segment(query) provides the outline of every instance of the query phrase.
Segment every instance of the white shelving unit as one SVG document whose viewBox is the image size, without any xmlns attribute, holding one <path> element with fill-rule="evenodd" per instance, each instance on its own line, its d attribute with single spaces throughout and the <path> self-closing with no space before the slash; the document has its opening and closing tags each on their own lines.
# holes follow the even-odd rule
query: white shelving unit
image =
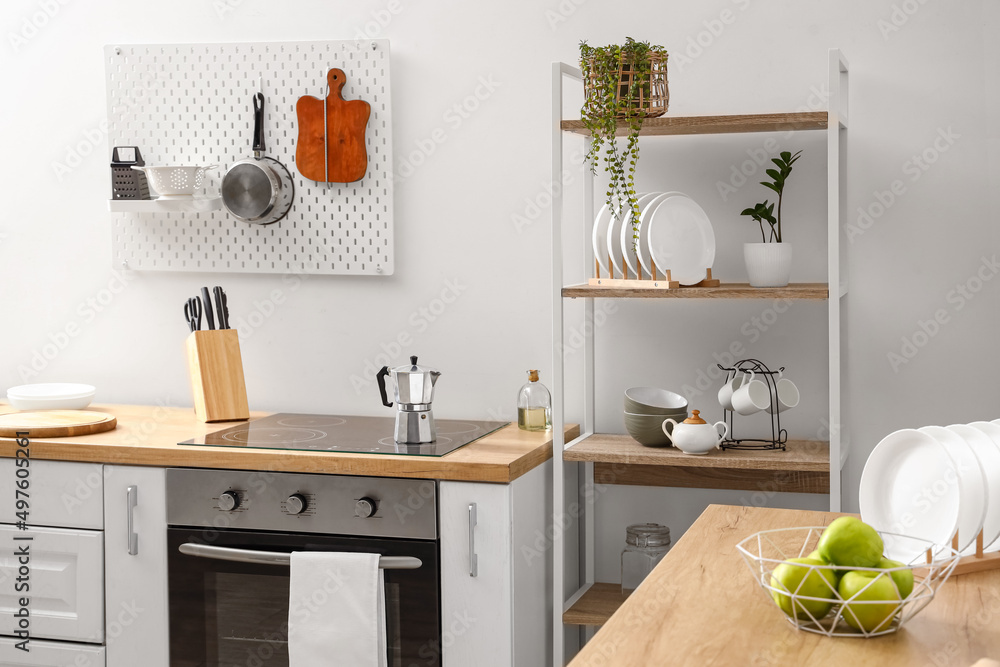
<svg viewBox="0 0 1000 667">
<path fill-rule="evenodd" d="M 849 441 L 842 427 L 842 370 L 841 317 L 847 291 L 846 257 L 842 251 L 842 228 L 846 181 L 846 131 L 848 124 L 848 63 L 839 49 L 829 51 L 829 111 L 713 116 L 666 116 L 645 121 L 641 135 L 658 136 L 803 131 L 827 131 L 828 258 L 826 283 L 793 283 L 784 288 L 757 289 L 744 284 L 725 284 L 712 288 L 682 288 L 674 290 L 618 289 L 587 285 L 566 285 L 563 267 L 563 195 L 552 198 L 553 284 L 553 468 L 554 520 L 558 527 L 565 512 L 565 462 L 582 462 L 583 488 L 591 488 L 595 482 L 638 485 L 755 490 L 762 481 L 781 479 L 784 491 L 828 493 L 831 512 L 841 509 L 841 471 L 849 453 Z M 565 371 L 563 356 L 564 298 L 584 298 L 583 321 L 593 323 L 595 298 L 700 299 L 775 299 L 826 300 L 828 304 L 829 442 L 789 440 L 787 451 L 721 451 L 706 457 L 686 457 L 673 448 L 645 448 L 626 436 L 595 432 L 595 346 L 592 326 L 582 328 L 587 334 L 582 352 L 584 396 L 580 437 L 564 442 L 565 409 L 564 402 Z M 554 618 L 553 665 L 565 664 L 565 624 L 587 626 L 587 636 L 623 602 L 614 585 L 594 583 L 594 493 L 585 493 L 580 499 L 581 559 L 578 578 L 583 585 L 567 595 L 565 531 L 555 531 L 553 580 L 555 601 Z M 580 120 L 564 120 L 564 87 L 567 82 L 582 86 L 581 70 L 560 62 L 552 64 L 552 182 L 561 182 L 563 170 L 563 144 L 567 134 L 589 135 Z M 595 261 L 589 238 L 594 212 L 594 179 L 589 169 L 584 167 L 582 223 L 570 225 L 570 233 L 584 233 L 584 275 L 589 275 Z"/>
</svg>

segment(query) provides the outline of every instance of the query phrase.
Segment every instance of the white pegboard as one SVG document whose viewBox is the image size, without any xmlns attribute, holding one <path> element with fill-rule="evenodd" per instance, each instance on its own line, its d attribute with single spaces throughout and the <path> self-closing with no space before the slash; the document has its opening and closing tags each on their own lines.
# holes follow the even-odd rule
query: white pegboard
<svg viewBox="0 0 1000 667">
<path fill-rule="evenodd" d="M 266 227 L 240 222 L 224 209 L 208 213 L 113 213 L 113 257 L 116 265 L 142 270 L 384 275 L 393 274 L 393 201 L 389 40 L 347 41 L 165 45 L 114 45 L 105 47 L 109 133 L 108 159 L 115 145 L 138 145 L 147 165 L 187 164 L 228 166 L 251 155 L 253 127 L 252 97 L 261 84 L 265 100 L 266 155 L 283 162 L 295 181 L 295 200 L 286 218 Z M 301 96 L 327 97 L 326 74 L 333 66 L 345 71 L 344 100 L 366 100 L 372 107 L 366 133 L 368 172 L 362 180 L 347 185 L 310 182 L 298 172 L 294 160 L 298 129 L 295 105 Z"/>
</svg>

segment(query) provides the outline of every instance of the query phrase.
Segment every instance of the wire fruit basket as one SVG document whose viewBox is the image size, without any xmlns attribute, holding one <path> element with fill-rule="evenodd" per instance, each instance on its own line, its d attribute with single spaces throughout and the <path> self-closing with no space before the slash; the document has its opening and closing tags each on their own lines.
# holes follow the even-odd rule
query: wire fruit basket
<svg viewBox="0 0 1000 667">
<path fill-rule="evenodd" d="M 870 568 L 829 565 L 795 564 L 790 567 L 806 569 L 792 591 L 772 576 L 777 568 L 790 558 L 805 558 L 816 549 L 825 527 L 799 527 L 761 531 L 742 540 L 737 546 L 752 575 L 772 603 L 782 611 L 782 615 L 797 629 L 833 637 L 872 637 L 894 633 L 930 603 L 939 587 L 945 583 L 958 562 L 960 555 L 955 549 L 918 538 L 878 531 L 886 545 L 891 545 L 893 554 L 905 554 L 909 556 L 902 566 L 890 568 Z M 847 571 L 869 572 L 876 573 L 869 583 L 846 598 L 840 595 L 836 584 Z M 913 589 L 907 596 L 901 596 L 897 580 L 891 575 L 906 572 L 913 574 Z M 880 586 L 883 590 L 890 583 L 898 598 L 894 599 L 872 598 Z M 803 591 L 804 586 L 809 588 L 810 595 Z"/>
</svg>

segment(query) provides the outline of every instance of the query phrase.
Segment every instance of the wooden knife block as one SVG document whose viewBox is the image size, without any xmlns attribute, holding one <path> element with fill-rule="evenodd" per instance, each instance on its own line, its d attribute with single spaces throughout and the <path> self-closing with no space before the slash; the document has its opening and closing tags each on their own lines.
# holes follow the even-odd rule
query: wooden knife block
<svg viewBox="0 0 1000 667">
<path fill-rule="evenodd" d="M 195 410 L 199 419 L 205 423 L 248 420 L 249 412 L 238 334 L 235 329 L 196 331 L 190 334 L 186 342 L 188 361 Z"/>
</svg>

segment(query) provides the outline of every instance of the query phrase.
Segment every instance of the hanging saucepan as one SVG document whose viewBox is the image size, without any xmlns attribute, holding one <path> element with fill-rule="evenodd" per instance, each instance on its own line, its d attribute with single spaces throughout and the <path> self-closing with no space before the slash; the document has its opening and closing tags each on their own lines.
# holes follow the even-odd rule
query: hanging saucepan
<svg viewBox="0 0 1000 667">
<path fill-rule="evenodd" d="M 275 223 L 284 217 L 291 207 L 294 197 L 294 182 L 288 169 L 280 162 L 264 155 L 265 148 L 263 122 L 264 96 L 258 92 L 253 97 L 254 124 L 253 157 L 242 160 L 232 165 L 223 177 L 221 189 L 223 204 L 232 215 L 243 222 L 264 225 Z"/>
</svg>

